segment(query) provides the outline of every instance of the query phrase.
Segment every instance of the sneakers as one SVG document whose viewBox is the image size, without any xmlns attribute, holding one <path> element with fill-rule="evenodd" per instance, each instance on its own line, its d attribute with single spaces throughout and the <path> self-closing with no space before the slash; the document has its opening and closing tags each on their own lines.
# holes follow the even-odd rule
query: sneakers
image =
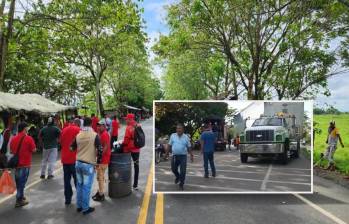
<svg viewBox="0 0 349 224">
<path fill-rule="evenodd" d="M 30 203 L 29 202 L 26 198 L 22 198 L 24 199 L 20 199 L 16 201 L 15 208 L 22 207 Z"/>
<path fill-rule="evenodd" d="M 139 191 L 137 190 L 139 190 L 138 186 L 133 186 L 133 190 Z"/>
<path fill-rule="evenodd" d="M 82 208 L 77 208 L 76 210 L 78 213 L 82 211 Z"/>
<path fill-rule="evenodd" d="M 86 215 L 95 211 L 95 208 L 89 207 L 89 209 L 85 211 L 83 211 L 83 215 Z"/>
<path fill-rule="evenodd" d="M 182 184 L 179 185 L 179 190 L 184 191 L 184 185 Z"/>
<path fill-rule="evenodd" d="M 91 198 L 95 201 L 101 202 L 105 200 L 105 195 L 104 194 L 102 195 L 98 194 L 100 193 L 98 192 Z"/>
<path fill-rule="evenodd" d="M 52 175 L 48 175 L 47 179 L 53 179 L 55 177 Z"/>
<path fill-rule="evenodd" d="M 41 175 L 40 178 L 41 179 L 45 179 L 45 175 Z"/>
<path fill-rule="evenodd" d="M 176 184 L 180 183 L 179 182 L 179 178 L 177 177 L 174 182 Z"/>
</svg>

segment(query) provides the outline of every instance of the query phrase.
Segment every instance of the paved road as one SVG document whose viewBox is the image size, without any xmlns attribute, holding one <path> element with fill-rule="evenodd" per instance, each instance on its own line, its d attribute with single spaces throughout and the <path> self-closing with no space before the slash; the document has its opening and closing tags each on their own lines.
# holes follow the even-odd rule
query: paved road
<svg viewBox="0 0 349 224">
<path fill-rule="evenodd" d="M 185 187 L 185 192 L 265 192 L 311 192 L 311 161 L 303 157 L 296 159 L 291 159 L 287 165 L 280 164 L 278 161 L 272 159 L 250 158 L 248 163 L 244 164 L 240 162 L 239 152 L 235 150 L 230 151 L 220 152 L 215 152 L 215 162 L 217 173 L 216 178 L 204 178 L 203 162 L 202 155 L 197 151 L 195 151 L 194 163 L 188 162 L 187 175 Z M 174 184 L 174 177 L 170 168 L 170 161 L 165 161 L 155 165 L 155 192 L 172 192 L 179 191 L 178 186 Z"/>
<path fill-rule="evenodd" d="M 64 223 L 131 224 L 135 223 L 140 224 L 164 224 L 175 224 L 179 223 L 186 224 L 198 223 L 203 224 L 221 223 L 226 224 L 256 224 L 263 223 L 274 224 L 287 223 L 298 224 L 311 223 L 318 224 L 349 223 L 349 190 L 321 178 L 314 176 L 314 194 L 308 195 L 289 194 L 285 195 L 264 195 L 260 194 L 232 195 L 176 195 L 151 194 L 152 169 L 149 169 L 152 158 L 152 138 L 148 134 L 152 132 L 150 119 L 142 124 L 147 135 L 147 146 L 142 151 L 140 185 L 141 189 L 128 197 L 112 200 L 108 198 L 104 204 L 93 203 L 97 211 L 85 217 L 75 212 L 75 206 L 64 207 L 62 174 L 57 172 L 55 180 L 49 181 L 40 181 L 27 190 L 31 205 L 20 209 L 14 209 L 14 199 L 0 198 L 0 223 L 27 224 L 51 223 L 58 224 Z"/>
<path fill-rule="evenodd" d="M 138 219 L 146 219 L 151 217 L 144 216 L 140 217 L 140 210 L 144 207 L 143 198 L 152 159 L 152 139 L 153 141 L 152 119 L 143 122 L 142 125 L 146 135 L 146 146 L 141 150 L 140 169 L 139 190 L 134 192 L 129 196 L 118 199 L 111 199 L 107 197 L 105 203 L 98 203 L 92 201 L 91 205 L 95 207 L 96 211 L 88 216 L 84 216 L 75 212 L 75 200 L 73 200 L 73 204 L 69 206 L 64 206 L 63 177 L 61 168 L 58 169 L 53 180 L 40 180 L 38 171 L 40 162 L 40 155 L 35 155 L 34 164 L 26 191 L 26 195 L 30 201 L 29 205 L 22 208 L 14 209 L 15 198 L 0 196 L 0 224 L 10 223 L 14 223 L 18 224 L 23 223 L 28 224 L 55 223 L 59 224 L 70 223 L 136 223 Z M 94 186 L 93 193 L 95 193 L 98 187 L 96 180 Z M 119 133 L 124 133 L 124 127 Z M 60 166 L 58 161 L 57 167 Z"/>
</svg>

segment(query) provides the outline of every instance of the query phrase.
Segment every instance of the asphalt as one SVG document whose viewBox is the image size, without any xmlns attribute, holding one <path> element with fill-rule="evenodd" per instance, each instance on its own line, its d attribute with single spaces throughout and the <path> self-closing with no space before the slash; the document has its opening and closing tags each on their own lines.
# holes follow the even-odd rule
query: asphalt
<svg viewBox="0 0 349 224">
<path fill-rule="evenodd" d="M 46 223 L 51 224 L 72 223 L 131 224 L 135 223 L 140 224 L 151 223 L 160 224 L 166 223 L 173 224 L 190 224 L 194 223 L 207 224 L 217 223 L 230 224 L 255 224 L 259 223 L 278 224 L 283 223 L 308 224 L 331 224 L 335 223 L 342 224 L 349 223 L 349 190 L 322 178 L 314 176 L 314 194 L 241 194 L 237 195 L 225 194 L 161 194 L 152 194 L 150 187 L 152 183 L 152 173 L 151 164 L 153 151 L 152 146 L 152 120 L 147 120 L 142 124 L 146 134 L 146 147 L 141 150 L 140 173 L 140 190 L 125 198 L 113 199 L 107 198 L 103 204 L 92 202 L 92 205 L 96 207 L 96 211 L 88 216 L 84 216 L 75 212 L 75 201 L 70 207 L 65 207 L 64 203 L 62 174 L 59 168 L 55 179 L 42 181 L 35 177 L 35 168 L 30 180 L 32 185 L 26 191 L 28 197 L 31 202 L 28 206 L 18 209 L 14 208 L 14 198 L 0 197 L 0 224 L 13 223 L 37 224 Z M 265 163 L 260 171 L 264 171 L 269 165 Z M 272 173 L 279 164 L 275 163 L 272 167 Z M 266 188 L 273 188 L 268 181 Z M 298 165 L 292 162 L 288 166 Z M 94 190 L 98 186 L 95 181 Z M 41 160 L 38 155 L 37 161 Z"/>
<path fill-rule="evenodd" d="M 188 162 L 185 188 L 185 192 L 275 192 L 311 192 L 311 161 L 303 156 L 297 159 L 291 159 L 287 165 L 280 164 L 277 160 L 270 158 L 249 158 L 248 163 L 241 163 L 239 153 L 236 149 L 231 150 L 233 151 L 215 152 L 216 177 L 204 178 L 203 160 L 202 156 L 198 151 L 194 151 L 194 162 Z M 174 176 L 171 171 L 170 164 L 170 160 L 161 162 L 155 166 L 155 192 L 179 192 L 178 186 L 174 184 Z"/>
</svg>

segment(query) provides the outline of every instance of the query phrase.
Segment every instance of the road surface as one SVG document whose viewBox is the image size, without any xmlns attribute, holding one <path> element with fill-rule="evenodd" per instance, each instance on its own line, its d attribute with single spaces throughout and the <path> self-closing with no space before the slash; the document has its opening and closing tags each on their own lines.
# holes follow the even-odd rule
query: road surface
<svg viewBox="0 0 349 224">
<path fill-rule="evenodd" d="M 152 194 L 152 171 L 151 167 L 152 153 L 152 120 L 147 120 L 142 124 L 147 136 L 146 147 L 141 151 L 140 190 L 125 198 L 111 200 L 107 198 L 106 202 L 101 204 L 92 201 L 92 205 L 96 207 L 96 211 L 88 216 L 84 216 L 75 212 L 75 202 L 67 208 L 64 203 L 62 173 L 59 169 L 54 180 L 38 180 L 38 176 L 32 176 L 30 181 L 32 185 L 26 190 L 30 203 L 26 208 L 14 209 L 14 199 L 2 196 L 0 200 L 0 223 L 19 224 L 63 224 L 67 223 L 124 224 L 154 224 L 175 224 L 179 223 L 184 224 L 210 224 L 214 223 L 221 224 L 258 224 L 262 223 L 275 224 L 285 223 L 300 224 L 323 224 L 343 224 L 349 222 L 349 190 L 321 178 L 314 176 L 314 194 L 308 195 L 291 194 L 287 195 L 203 195 L 174 195 Z M 96 181 L 93 188 L 96 190 Z"/>
<path fill-rule="evenodd" d="M 239 153 L 236 149 L 231 150 L 233 151 L 215 152 L 215 162 L 217 177 L 204 178 L 203 160 L 202 156 L 198 151 L 194 151 L 194 163 L 187 162 L 187 174 L 185 188 L 185 192 L 265 192 L 311 192 L 311 161 L 302 156 L 297 159 L 291 159 L 286 166 L 273 159 L 267 158 L 263 159 L 259 158 L 249 158 L 248 163 L 241 163 Z M 174 184 L 174 176 L 171 171 L 170 166 L 170 161 L 165 161 L 155 165 L 155 192 L 172 192 L 179 191 L 178 186 Z"/>
</svg>

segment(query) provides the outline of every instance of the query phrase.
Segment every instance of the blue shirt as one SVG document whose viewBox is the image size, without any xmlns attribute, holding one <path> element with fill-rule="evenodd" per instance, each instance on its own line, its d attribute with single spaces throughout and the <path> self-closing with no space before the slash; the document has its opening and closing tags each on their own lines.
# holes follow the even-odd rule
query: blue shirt
<svg viewBox="0 0 349 224">
<path fill-rule="evenodd" d="M 187 149 L 191 147 L 191 145 L 189 137 L 185 134 L 183 134 L 180 136 L 179 137 L 177 133 L 173 133 L 170 137 L 169 143 L 168 144 L 172 146 L 172 151 L 173 155 L 186 155 L 187 153 Z"/>
<path fill-rule="evenodd" d="M 201 135 L 200 140 L 203 141 L 203 151 L 206 152 L 213 152 L 215 148 L 216 136 L 214 132 L 210 131 L 204 131 Z"/>
</svg>

